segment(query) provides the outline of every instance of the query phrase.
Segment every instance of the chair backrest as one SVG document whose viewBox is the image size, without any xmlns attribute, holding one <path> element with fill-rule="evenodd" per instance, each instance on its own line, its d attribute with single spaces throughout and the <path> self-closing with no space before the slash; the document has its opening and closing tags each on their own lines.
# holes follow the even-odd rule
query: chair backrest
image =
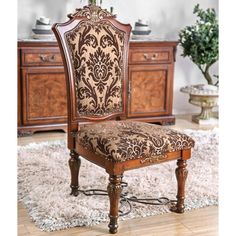
<svg viewBox="0 0 236 236">
<path fill-rule="evenodd" d="M 102 9 L 98 6 L 94 5 L 90 5 L 80 9 L 76 9 L 75 13 L 68 15 L 70 20 L 65 23 L 58 23 L 53 25 L 53 30 L 59 44 L 63 60 L 67 82 L 68 106 L 68 125 L 74 124 L 74 128 L 69 130 L 75 130 L 77 121 L 95 121 L 120 117 L 124 117 L 126 113 L 127 79 L 128 47 L 129 39 L 131 28 L 130 24 L 123 24 L 117 21 L 114 16 L 107 11 Z"/>
</svg>

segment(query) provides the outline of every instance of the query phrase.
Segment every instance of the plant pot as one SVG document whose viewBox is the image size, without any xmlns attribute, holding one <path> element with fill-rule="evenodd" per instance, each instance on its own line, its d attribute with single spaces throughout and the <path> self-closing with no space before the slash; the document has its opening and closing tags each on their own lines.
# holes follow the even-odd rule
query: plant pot
<svg viewBox="0 0 236 236">
<path fill-rule="evenodd" d="M 212 109 L 218 105 L 218 87 L 210 85 L 204 85 L 200 84 L 202 85 L 196 85 L 184 87 L 180 89 L 181 92 L 188 93 L 190 97 L 189 99 L 189 103 L 201 107 L 201 113 L 197 115 L 193 115 L 192 118 L 193 122 L 204 125 L 204 124 L 209 125 L 213 125 L 218 123 L 218 119 L 213 115 Z"/>
</svg>

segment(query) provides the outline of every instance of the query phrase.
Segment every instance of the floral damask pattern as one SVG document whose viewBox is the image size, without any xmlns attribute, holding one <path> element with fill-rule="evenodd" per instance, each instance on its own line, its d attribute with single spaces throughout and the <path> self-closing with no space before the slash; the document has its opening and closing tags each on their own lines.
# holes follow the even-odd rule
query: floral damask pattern
<svg viewBox="0 0 236 236">
<path fill-rule="evenodd" d="M 66 33 L 66 38 L 70 51 L 73 68 L 78 108 L 77 107 L 78 113 L 82 116 L 102 116 L 111 114 L 115 112 L 122 112 L 123 110 L 122 92 L 123 86 L 123 71 L 124 43 L 124 33 L 113 26 L 108 22 L 99 23 L 87 21 L 83 21 L 76 28 Z"/>
<path fill-rule="evenodd" d="M 168 152 L 192 148 L 194 145 L 194 140 L 185 134 L 178 132 L 174 130 L 151 124 L 139 122 L 119 121 L 109 121 L 105 122 L 81 126 L 77 136 L 77 141 L 80 146 L 102 156 L 110 161 L 119 162 L 123 162 L 129 160 L 143 158 L 147 158 L 161 159 L 165 158 L 165 154 Z"/>
</svg>

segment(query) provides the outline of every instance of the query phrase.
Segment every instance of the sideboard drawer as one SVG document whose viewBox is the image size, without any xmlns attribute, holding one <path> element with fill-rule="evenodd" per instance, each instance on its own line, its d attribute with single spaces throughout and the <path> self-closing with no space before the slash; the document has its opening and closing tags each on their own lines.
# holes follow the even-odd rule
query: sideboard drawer
<svg viewBox="0 0 236 236">
<path fill-rule="evenodd" d="M 62 60 L 60 52 L 58 48 L 43 48 L 45 49 L 39 48 L 30 48 L 24 49 L 23 47 L 21 56 L 22 58 L 22 66 L 38 66 L 57 65 L 62 65 Z"/>
<path fill-rule="evenodd" d="M 172 53 L 171 49 L 166 48 L 166 49 L 162 50 L 164 49 L 151 48 L 147 48 L 149 49 L 141 50 L 143 49 L 137 50 L 138 49 L 132 50 L 132 49 L 130 50 L 129 59 L 130 64 L 136 64 L 140 63 L 144 64 L 157 63 L 171 63 L 171 59 Z"/>
</svg>

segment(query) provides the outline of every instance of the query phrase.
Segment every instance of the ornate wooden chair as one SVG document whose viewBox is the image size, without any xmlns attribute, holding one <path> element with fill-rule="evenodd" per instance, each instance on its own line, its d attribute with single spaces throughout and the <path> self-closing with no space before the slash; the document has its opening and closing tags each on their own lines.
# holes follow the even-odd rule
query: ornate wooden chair
<svg viewBox="0 0 236 236">
<path fill-rule="evenodd" d="M 110 233 L 117 233 L 117 225 L 119 202 L 122 188 L 121 182 L 124 171 L 169 161 L 177 160 L 177 166 L 176 173 L 178 185 L 177 198 L 177 203 L 174 210 L 179 213 L 184 213 L 185 181 L 187 176 L 186 161 L 190 156 L 194 141 L 186 135 L 157 125 L 139 122 L 125 121 L 127 100 L 127 64 L 129 37 L 131 29 L 130 25 L 120 23 L 108 12 L 95 5 L 90 5 L 80 9 L 76 9 L 75 13 L 67 16 L 71 19 L 65 23 L 54 24 L 53 29 L 60 47 L 66 75 L 68 100 L 68 147 L 70 151 L 70 157 L 69 164 L 71 172 L 71 194 L 77 197 L 79 186 L 78 178 L 80 165 L 79 154 L 91 162 L 104 168 L 109 175 L 109 183 L 107 189 L 110 201 L 109 226 Z"/>
</svg>

